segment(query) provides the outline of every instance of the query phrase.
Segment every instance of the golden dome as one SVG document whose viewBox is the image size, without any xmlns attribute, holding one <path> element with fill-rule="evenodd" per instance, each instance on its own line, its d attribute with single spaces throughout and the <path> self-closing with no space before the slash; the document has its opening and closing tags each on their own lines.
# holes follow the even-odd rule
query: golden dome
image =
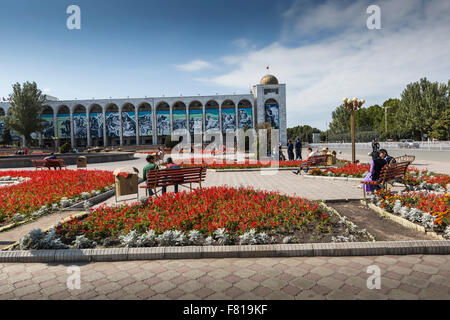
<svg viewBox="0 0 450 320">
<path fill-rule="evenodd" d="M 274 76 L 270 74 L 266 74 L 262 79 L 261 78 L 260 85 L 277 85 L 278 83 L 278 79 Z"/>
</svg>

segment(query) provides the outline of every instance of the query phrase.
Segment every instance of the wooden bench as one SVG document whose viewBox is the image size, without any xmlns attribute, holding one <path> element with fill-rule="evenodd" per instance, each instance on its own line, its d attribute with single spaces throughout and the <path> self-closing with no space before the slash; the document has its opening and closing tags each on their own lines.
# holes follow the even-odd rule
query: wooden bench
<svg viewBox="0 0 450 320">
<path fill-rule="evenodd" d="M 361 181 L 361 184 L 366 185 L 375 185 L 385 189 L 387 188 L 387 182 L 401 181 L 407 188 L 406 182 L 405 184 L 404 178 L 406 174 L 408 166 L 409 166 L 410 162 L 406 162 L 394 163 L 392 161 L 390 165 L 385 165 L 381 170 L 380 175 L 378 180 L 374 181 Z M 364 185 L 363 190 L 364 199 L 366 199 L 366 193 Z"/>
<path fill-rule="evenodd" d="M 40 168 L 48 168 L 49 170 L 53 167 L 56 171 L 57 166 L 59 169 L 66 168 L 66 166 L 63 159 L 50 159 L 48 160 L 31 160 L 33 165 L 34 166 L 36 170 Z"/>
<path fill-rule="evenodd" d="M 307 161 L 307 165 L 306 165 L 308 168 L 312 166 L 316 166 L 325 165 L 327 164 L 327 155 L 318 155 L 310 157 Z"/>
<path fill-rule="evenodd" d="M 147 182 L 146 186 L 141 186 L 140 188 L 146 188 L 146 195 L 148 189 L 152 189 L 155 196 L 158 193 L 157 188 L 162 187 L 166 187 L 172 185 L 179 185 L 188 188 L 192 191 L 192 183 L 198 183 L 200 188 L 202 187 L 201 184 L 206 178 L 206 167 L 192 167 L 188 168 L 176 168 L 164 169 L 150 170 L 147 175 Z M 189 183 L 189 187 L 185 186 Z"/>
</svg>

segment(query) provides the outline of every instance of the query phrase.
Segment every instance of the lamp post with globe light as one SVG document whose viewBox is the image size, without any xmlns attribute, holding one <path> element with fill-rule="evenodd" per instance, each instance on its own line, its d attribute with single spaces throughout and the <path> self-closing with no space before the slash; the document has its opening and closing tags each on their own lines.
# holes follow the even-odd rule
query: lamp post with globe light
<svg viewBox="0 0 450 320">
<path fill-rule="evenodd" d="M 343 99 L 343 104 L 346 109 L 350 110 L 351 130 L 352 152 L 352 163 L 356 163 L 355 146 L 355 111 L 360 108 L 365 102 L 365 100 L 360 100 L 360 101 L 355 97 L 354 96 L 353 100 L 346 98 Z"/>
</svg>

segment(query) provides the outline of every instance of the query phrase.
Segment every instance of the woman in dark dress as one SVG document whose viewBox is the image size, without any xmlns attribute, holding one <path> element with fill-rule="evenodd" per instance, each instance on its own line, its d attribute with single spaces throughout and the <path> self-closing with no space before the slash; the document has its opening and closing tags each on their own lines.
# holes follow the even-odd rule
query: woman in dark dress
<svg viewBox="0 0 450 320">
<path fill-rule="evenodd" d="M 377 181 L 379 178 L 381 171 L 381 170 L 387 163 L 386 159 L 381 158 L 378 151 L 374 151 L 373 154 L 373 158 L 371 164 L 370 171 L 363 180 L 364 181 Z M 362 185 L 366 192 L 373 192 L 379 188 L 379 186 L 366 184 L 367 185 Z"/>
</svg>

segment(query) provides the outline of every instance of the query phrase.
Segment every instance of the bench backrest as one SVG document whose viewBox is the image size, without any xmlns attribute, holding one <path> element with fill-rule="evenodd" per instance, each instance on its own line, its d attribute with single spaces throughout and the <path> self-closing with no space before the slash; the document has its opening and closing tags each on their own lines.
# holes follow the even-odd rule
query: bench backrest
<svg viewBox="0 0 450 320">
<path fill-rule="evenodd" d="M 406 162 L 411 163 L 415 160 L 415 156 L 411 155 L 406 155 L 402 156 L 396 157 L 394 159 L 396 163 L 402 163 Z"/>
<path fill-rule="evenodd" d="M 381 181 L 390 181 L 399 178 L 403 178 L 410 163 L 408 162 L 403 162 L 399 163 L 391 163 L 390 165 L 386 165 L 382 168 L 379 179 Z"/>
<path fill-rule="evenodd" d="M 169 185 L 174 184 L 193 183 L 197 183 L 205 180 L 206 176 L 206 167 L 192 167 L 188 168 L 175 168 L 156 170 L 150 170 L 147 174 L 147 185 L 154 187 Z"/>
<path fill-rule="evenodd" d="M 313 156 L 308 159 L 308 164 L 312 164 L 312 165 L 316 164 L 325 163 L 327 162 L 327 155 L 315 155 L 317 156 Z"/>
<path fill-rule="evenodd" d="M 41 167 L 45 165 L 46 161 L 44 160 L 31 160 L 33 165 L 33 166 L 37 167 Z"/>
<path fill-rule="evenodd" d="M 43 161 L 46 161 L 46 166 L 60 166 L 64 165 L 64 160 L 62 159 L 50 159 L 46 160 Z"/>
</svg>

